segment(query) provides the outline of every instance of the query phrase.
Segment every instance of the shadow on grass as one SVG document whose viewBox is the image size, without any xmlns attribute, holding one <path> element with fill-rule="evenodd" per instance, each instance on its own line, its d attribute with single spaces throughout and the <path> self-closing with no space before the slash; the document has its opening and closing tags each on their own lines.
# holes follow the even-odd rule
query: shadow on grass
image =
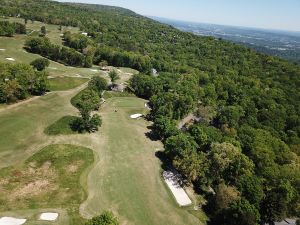
<svg viewBox="0 0 300 225">
<path fill-rule="evenodd" d="M 145 133 L 145 136 L 151 140 L 152 141 L 158 141 L 162 139 L 154 132 L 152 128 L 154 127 L 150 125 L 151 126 L 147 126 L 148 129 L 150 129 L 150 131 Z"/>
<path fill-rule="evenodd" d="M 48 135 L 63 135 L 76 134 L 80 133 L 75 125 L 74 125 L 77 120 L 80 117 L 72 116 L 65 116 L 63 117 L 55 122 L 55 123 L 46 128 L 44 132 Z"/>
</svg>

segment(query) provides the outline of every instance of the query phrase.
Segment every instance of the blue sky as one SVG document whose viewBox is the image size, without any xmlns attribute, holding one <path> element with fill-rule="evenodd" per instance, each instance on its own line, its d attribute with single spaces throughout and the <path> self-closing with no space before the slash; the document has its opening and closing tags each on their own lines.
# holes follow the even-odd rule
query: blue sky
<svg viewBox="0 0 300 225">
<path fill-rule="evenodd" d="M 61 1 L 90 3 L 111 5 L 125 7 L 143 15 L 155 16 L 187 21 L 213 23 L 217 24 L 243 26 L 276 29 L 300 31 L 300 0 L 59 0 Z"/>
</svg>

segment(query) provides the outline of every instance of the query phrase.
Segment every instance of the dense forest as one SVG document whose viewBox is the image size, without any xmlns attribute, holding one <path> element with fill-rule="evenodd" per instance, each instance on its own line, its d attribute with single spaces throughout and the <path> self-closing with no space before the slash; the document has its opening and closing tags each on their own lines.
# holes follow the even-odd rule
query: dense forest
<svg viewBox="0 0 300 225">
<path fill-rule="evenodd" d="M 89 62 L 98 63 L 106 60 L 110 65 L 134 67 L 145 74 L 134 75 L 129 85 L 138 96 L 150 100 L 151 112 L 149 119 L 153 121 L 153 136 L 162 140 L 165 146 L 164 153 L 174 167 L 185 177 L 187 184 L 192 184 L 197 192 L 201 193 L 207 200 L 205 208 L 211 219 L 209 223 L 221 225 L 252 225 L 268 223 L 272 224 L 287 217 L 300 217 L 300 68 L 276 57 L 261 54 L 244 47 L 211 37 L 201 37 L 188 33 L 181 32 L 169 26 L 164 25 L 121 8 L 80 4 L 64 4 L 50 1 L 32 0 L 25 1 L 17 0 L 3 0 L 0 9 L 0 15 L 7 16 L 19 15 L 25 19 L 66 26 L 78 26 L 84 32 L 88 33 L 89 38 L 78 34 L 64 33 L 65 46 L 89 58 Z M 180 130 L 177 123 L 189 114 L 193 114 L 198 120 L 187 124 Z M 151 76 L 151 69 L 158 70 L 159 76 Z M 45 37 L 41 41 L 48 42 Z"/>
</svg>

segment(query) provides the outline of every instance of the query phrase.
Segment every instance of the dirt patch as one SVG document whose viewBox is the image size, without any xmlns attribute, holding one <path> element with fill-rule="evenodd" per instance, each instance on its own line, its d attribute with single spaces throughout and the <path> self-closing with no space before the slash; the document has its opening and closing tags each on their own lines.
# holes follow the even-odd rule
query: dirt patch
<svg viewBox="0 0 300 225">
<path fill-rule="evenodd" d="M 78 171 L 78 169 L 82 166 L 83 162 L 82 160 L 78 161 L 77 161 L 71 164 L 66 168 L 66 172 L 70 173 L 74 173 Z"/>
<path fill-rule="evenodd" d="M 48 180 L 46 179 L 41 179 L 43 180 L 38 180 L 31 182 L 20 188 L 19 188 L 13 192 L 11 196 L 13 199 L 26 197 L 31 196 L 33 196 L 41 194 L 43 192 L 47 192 L 52 191 L 57 189 L 57 186 L 53 184 Z"/>
<path fill-rule="evenodd" d="M 23 174 L 28 177 L 33 175 L 43 177 L 50 177 L 55 178 L 57 175 L 55 171 L 51 166 L 52 165 L 50 161 L 45 161 L 42 166 L 38 168 L 37 169 L 36 164 L 37 163 L 33 162 L 30 163 L 28 168 Z"/>
</svg>

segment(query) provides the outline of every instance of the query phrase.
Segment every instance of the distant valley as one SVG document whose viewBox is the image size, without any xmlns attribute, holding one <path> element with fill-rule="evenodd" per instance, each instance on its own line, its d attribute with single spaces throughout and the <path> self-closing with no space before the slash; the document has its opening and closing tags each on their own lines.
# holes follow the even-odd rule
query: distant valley
<svg viewBox="0 0 300 225">
<path fill-rule="evenodd" d="M 300 64 L 300 32 L 296 32 L 275 30 L 271 30 L 261 29 L 230 26 L 220 25 L 201 23 L 187 22 L 168 19 L 157 17 L 150 17 L 153 19 L 173 26 L 174 27 L 183 31 L 191 32 L 197 35 L 208 36 L 212 36 L 226 40 L 232 41 L 236 43 L 240 43 L 258 51 L 259 52 L 280 57 L 293 62 Z"/>
</svg>

